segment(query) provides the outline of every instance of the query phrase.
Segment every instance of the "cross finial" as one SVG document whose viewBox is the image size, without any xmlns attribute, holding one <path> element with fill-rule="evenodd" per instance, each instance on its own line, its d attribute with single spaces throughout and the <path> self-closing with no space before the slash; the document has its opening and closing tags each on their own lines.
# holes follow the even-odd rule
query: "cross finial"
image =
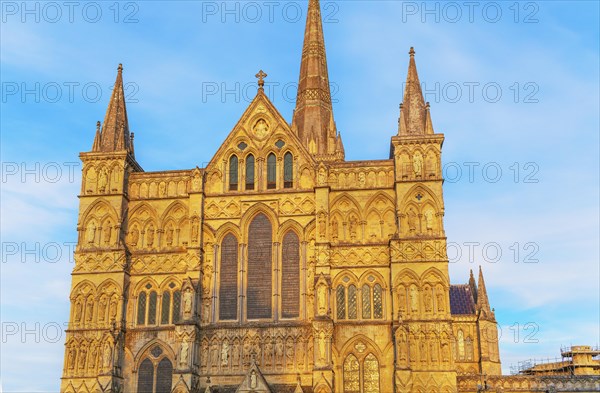
<svg viewBox="0 0 600 393">
<path fill-rule="evenodd" d="M 263 89 L 264 85 L 264 77 L 265 79 L 268 75 L 262 70 L 260 70 L 255 76 L 257 79 L 258 77 L 258 85 L 260 89 Z"/>
<path fill-rule="evenodd" d="M 414 47 L 411 47 L 409 53 L 410 57 L 414 57 L 415 53 Z"/>
</svg>

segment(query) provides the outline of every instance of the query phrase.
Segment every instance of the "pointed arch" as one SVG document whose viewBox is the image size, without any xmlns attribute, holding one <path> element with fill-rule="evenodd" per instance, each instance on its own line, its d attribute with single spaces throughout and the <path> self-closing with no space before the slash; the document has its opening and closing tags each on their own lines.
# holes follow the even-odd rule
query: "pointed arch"
<svg viewBox="0 0 600 393">
<path fill-rule="evenodd" d="M 170 217 L 179 226 L 182 222 L 182 221 L 186 219 L 188 215 L 188 206 L 182 202 L 178 200 L 176 200 L 169 205 L 164 211 L 160 218 L 160 224 L 162 228 Z M 179 218 L 176 218 L 175 212 L 176 214 L 179 210 L 181 213 Z"/>
<path fill-rule="evenodd" d="M 272 317 L 272 293 L 273 289 L 272 285 L 273 273 L 273 228 L 272 221 L 263 213 L 260 212 L 253 216 L 248 226 L 247 278 L 247 282 L 253 285 L 246 285 L 246 310 L 248 319 L 263 319 Z"/>
<path fill-rule="evenodd" d="M 221 241 L 219 274 L 219 320 L 236 320 L 238 317 L 237 313 L 238 307 L 238 251 L 238 239 L 233 233 L 228 232 Z"/>
<path fill-rule="evenodd" d="M 289 229 L 283 237 L 282 243 L 282 262 L 281 285 L 281 305 L 283 318 L 295 318 L 299 317 L 300 311 L 300 239 L 296 231 Z"/>
</svg>

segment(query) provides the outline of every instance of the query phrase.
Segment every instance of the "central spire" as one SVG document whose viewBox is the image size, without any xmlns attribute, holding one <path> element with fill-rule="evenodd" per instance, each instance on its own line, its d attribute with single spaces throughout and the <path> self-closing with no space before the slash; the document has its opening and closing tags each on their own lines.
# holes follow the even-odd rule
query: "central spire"
<svg viewBox="0 0 600 393">
<path fill-rule="evenodd" d="M 344 151 L 341 139 L 337 132 L 333 116 L 322 22 L 319 0 L 309 0 L 298 88 L 297 100 L 292 123 L 292 127 L 302 141 L 307 147 L 310 153 L 320 160 L 344 160 Z"/>
</svg>

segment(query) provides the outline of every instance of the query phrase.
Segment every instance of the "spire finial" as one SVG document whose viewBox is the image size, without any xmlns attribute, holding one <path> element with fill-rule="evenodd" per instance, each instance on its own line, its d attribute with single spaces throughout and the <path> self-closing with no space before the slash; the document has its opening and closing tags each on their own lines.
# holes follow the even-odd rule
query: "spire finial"
<svg viewBox="0 0 600 393">
<path fill-rule="evenodd" d="M 119 63 L 118 68 L 118 72 L 121 73 L 122 73 L 123 69 L 123 67 L 122 63 Z"/>
<path fill-rule="evenodd" d="M 414 57 L 415 53 L 416 53 L 414 49 L 414 47 L 410 47 L 410 49 L 409 53 L 410 57 Z"/>
<path fill-rule="evenodd" d="M 100 132 L 101 124 L 100 120 L 99 122 L 98 120 L 96 125 L 97 129 L 97 132 Z"/>
<path fill-rule="evenodd" d="M 263 90 L 264 86 L 264 78 L 265 78 L 269 75 L 262 70 L 260 70 L 255 76 L 257 79 L 258 77 L 258 85 L 260 90 Z"/>
</svg>

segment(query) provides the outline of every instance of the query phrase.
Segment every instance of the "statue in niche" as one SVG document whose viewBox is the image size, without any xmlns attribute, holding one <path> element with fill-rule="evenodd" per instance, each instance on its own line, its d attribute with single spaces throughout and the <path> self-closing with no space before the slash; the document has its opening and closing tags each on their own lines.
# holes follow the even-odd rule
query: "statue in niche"
<svg viewBox="0 0 600 393">
<path fill-rule="evenodd" d="M 326 355 L 326 340 L 325 333 L 320 331 L 318 343 L 319 353 L 319 358 L 321 362 L 325 362 L 327 358 Z"/>
<path fill-rule="evenodd" d="M 258 138 L 263 138 L 268 134 L 269 128 L 268 123 L 262 118 L 258 120 L 253 129 L 255 134 Z"/>
<path fill-rule="evenodd" d="M 290 340 L 289 339 L 286 343 L 285 353 L 286 355 L 286 366 L 287 368 L 291 368 L 293 367 L 294 359 L 294 346 L 292 341 Z"/>
<path fill-rule="evenodd" d="M 73 369 L 75 365 L 75 360 L 76 352 L 75 348 L 71 348 L 69 351 L 68 356 L 68 367 L 69 369 Z"/>
<path fill-rule="evenodd" d="M 413 170 L 414 174 L 416 177 L 420 177 L 422 173 L 423 165 L 423 159 L 420 154 L 416 153 L 413 157 Z"/>
<path fill-rule="evenodd" d="M 320 284 L 317 289 L 317 291 L 318 311 L 319 315 L 325 315 L 327 312 L 327 288 L 325 284 Z"/>
<path fill-rule="evenodd" d="M 112 350 L 110 345 L 107 341 L 104 346 L 103 357 L 103 365 L 104 369 L 108 369 L 111 365 L 112 357 Z"/>
<path fill-rule="evenodd" d="M 431 360 L 434 364 L 435 363 L 438 361 L 438 353 L 437 355 L 438 350 L 437 343 L 435 340 L 436 339 L 430 339 L 430 354 Z"/>
<path fill-rule="evenodd" d="M 269 340 L 266 341 L 264 353 L 265 353 L 265 365 L 266 367 L 270 367 L 272 366 L 273 348 L 273 343 Z"/>
<path fill-rule="evenodd" d="M 325 237 L 326 232 L 325 217 L 325 213 L 321 212 L 322 213 L 319 213 L 318 221 L 319 225 L 319 229 L 320 237 L 323 238 Z"/>
<path fill-rule="evenodd" d="M 164 197 L 166 194 L 166 184 L 163 182 L 162 181 L 159 185 L 159 195 L 160 197 Z"/>
<path fill-rule="evenodd" d="M 433 230 L 434 222 L 434 215 L 432 210 L 428 209 L 429 210 L 426 210 L 424 214 L 425 222 L 425 226 L 428 232 Z"/>
<path fill-rule="evenodd" d="M 420 342 L 420 358 L 421 362 L 426 362 L 427 360 L 427 345 L 425 341 L 424 337 L 421 337 Z"/>
<path fill-rule="evenodd" d="M 187 341 L 183 341 L 181 345 L 180 356 L 180 365 L 184 367 L 188 365 L 188 359 L 189 345 Z"/>
<path fill-rule="evenodd" d="M 139 242 L 139 231 L 137 227 L 138 226 L 134 226 L 130 234 L 130 242 L 131 246 L 137 246 L 138 240 Z"/>
<path fill-rule="evenodd" d="M 405 312 L 406 310 L 406 289 L 402 286 L 400 286 L 399 289 L 399 301 L 398 299 L 399 307 L 399 311 L 401 314 Z"/>
<path fill-rule="evenodd" d="M 191 289 L 189 288 L 188 287 L 183 296 L 184 309 L 184 313 L 189 316 L 190 313 L 191 315 L 192 309 L 193 295 Z"/>
<path fill-rule="evenodd" d="M 428 288 L 425 292 L 424 296 L 425 308 L 427 312 L 431 312 L 432 310 L 432 297 Z"/>
<path fill-rule="evenodd" d="M 299 369 L 302 369 L 304 364 L 304 347 L 305 343 L 302 341 L 298 341 L 296 349 L 296 360 Z"/>
<path fill-rule="evenodd" d="M 360 172 L 358 176 L 358 181 L 359 185 L 361 188 L 365 186 L 366 182 L 366 176 L 364 172 Z"/>
<path fill-rule="evenodd" d="M 275 362 L 279 365 L 283 364 L 283 343 L 280 338 L 278 338 L 276 343 L 275 344 Z"/>
<path fill-rule="evenodd" d="M 100 300 L 98 310 L 98 321 L 104 321 L 105 315 L 106 313 L 107 301 L 106 297 L 102 297 Z"/>
<path fill-rule="evenodd" d="M 417 216 L 413 208 L 411 207 L 407 213 L 409 230 L 411 233 L 416 231 L 416 222 Z"/>
<path fill-rule="evenodd" d="M 234 367 L 237 367 L 239 365 L 240 361 L 240 347 L 239 342 L 235 341 L 232 348 L 232 363 Z"/>
<path fill-rule="evenodd" d="M 91 298 L 87 300 L 86 307 L 86 320 L 87 322 L 91 322 L 93 317 L 93 313 L 94 305 L 93 301 Z"/>
<path fill-rule="evenodd" d="M 79 322 L 81 319 L 82 309 L 83 307 L 81 299 L 77 300 L 75 307 L 75 311 L 74 320 L 75 322 Z"/>
<path fill-rule="evenodd" d="M 205 301 L 203 306 L 202 321 L 204 324 L 208 324 L 210 320 L 210 301 L 209 299 Z"/>
<path fill-rule="evenodd" d="M 106 170 L 104 169 L 103 168 L 100 172 L 98 183 L 98 189 L 100 193 L 104 193 L 105 192 L 108 180 Z"/>
<path fill-rule="evenodd" d="M 111 320 L 112 321 L 116 320 L 117 312 L 117 310 L 118 300 L 114 298 L 110 301 L 109 312 L 109 313 Z"/>
<path fill-rule="evenodd" d="M 413 335 L 413 338 L 409 340 L 409 348 L 410 352 L 409 353 L 411 361 L 414 362 L 418 360 L 418 353 L 416 343 Z"/>
<path fill-rule="evenodd" d="M 351 238 L 353 239 L 356 237 L 357 225 L 357 220 L 355 216 L 353 214 L 350 218 L 349 225 L 349 230 Z"/>
<path fill-rule="evenodd" d="M 209 348 L 207 343 L 205 342 L 204 341 L 202 345 L 201 356 L 201 366 L 205 368 L 207 367 L 208 360 L 208 356 Z"/>
<path fill-rule="evenodd" d="M 251 347 L 250 343 L 248 339 L 246 339 L 243 344 L 243 354 L 244 364 L 246 365 L 250 364 L 251 358 Z"/>
<path fill-rule="evenodd" d="M 406 337 L 404 333 L 400 334 L 400 339 L 398 344 L 399 348 L 399 359 L 404 363 L 407 359 L 407 346 Z"/>
<path fill-rule="evenodd" d="M 85 348 L 81 348 L 79 352 L 78 361 L 79 359 L 79 367 L 80 369 L 84 369 L 85 368 L 86 358 L 87 352 Z"/>
<path fill-rule="evenodd" d="M 249 384 L 251 389 L 255 389 L 257 386 L 257 375 L 255 371 L 253 370 L 250 375 L 249 380 L 250 378 Z"/>
<path fill-rule="evenodd" d="M 339 231 L 338 222 L 336 218 L 335 217 L 332 221 L 331 226 L 331 231 L 332 231 L 331 235 L 334 240 L 336 240 L 338 237 Z"/>
<path fill-rule="evenodd" d="M 166 235 L 166 241 L 167 245 L 171 246 L 173 242 L 173 235 L 174 231 L 172 226 L 170 226 L 167 228 Z"/>
<path fill-rule="evenodd" d="M 91 369 L 94 369 L 96 365 L 97 351 L 97 347 L 95 346 L 93 346 L 91 351 L 90 356 L 88 367 Z"/>
<path fill-rule="evenodd" d="M 411 286 L 410 291 L 410 298 L 411 310 L 412 312 L 416 312 L 418 309 L 418 295 L 417 290 L 415 286 Z"/>
<path fill-rule="evenodd" d="M 192 190 L 195 191 L 200 191 L 201 178 L 199 173 L 195 173 L 194 177 L 192 181 Z"/>
<path fill-rule="evenodd" d="M 444 301 L 443 294 L 439 292 L 438 292 L 436 296 L 437 298 L 437 310 L 441 312 L 445 311 L 444 310 Z"/>
<path fill-rule="evenodd" d="M 211 367 L 215 368 L 218 366 L 219 360 L 219 349 L 217 341 L 213 341 L 210 351 L 211 359 Z"/>
<path fill-rule="evenodd" d="M 96 229 L 97 229 L 95 224 L 93 223 L 95 222 L 91 222 L 88 227 L 86 233 L 87 243 L 89 244 L 93 244 L 95 241 Z"/>
<path fill-rule="evenodd" d="M 110 223 L 106 222 L 108 223 L 105 223 L 105 226 L 103 230 L 104 243 L 107 244 L 109 244 L 110 243 L 112 230 Z"/>
<path fill-rule="evenodd" d="M 447 342 L 444 342 L 440 345 L 442 345 L 442 350 L 443 360 L 446 364 L 449 360 L 449 347 Z"/>
<path fill-rule="evenodd" d="M 192 228 L 191 232 L 192 238 L 192 243 L 196 243 L 198 239 L 198 230 L 199 232 L 198 224 L 198 220 L 197 218 L 193 218 L 192 223 Z"/>
<path fill-rule="evenodd" d="M 327 176 L 326 171 L 324 167 L 320 167 L 318 173 L 318 185 L 325 185 L 327 181 Z"/>
<path fill-rule="evenodd" d="M 146 232 L 146 244 L 148 247 L 152 247 L 154 242 L 154 235 L 155 231 L 152 225 L 150 225 Z"/>
<path fill-rule="evenodd" d="M 222 345 L 221 352 L 221 365 L 226 367 L 228 365 L 229 361 L 229 342 L 226 340 L 225 340 Z"/>
<path fill-rule="evenodd" d="M 212 278 L 212 269 L 210 266 L 206 266 L 204 270 L 203 278 L 202 283 L 202 290 L 204 295 L 209 295 L 210 293 L 210 286 Z"/>
</svg>

